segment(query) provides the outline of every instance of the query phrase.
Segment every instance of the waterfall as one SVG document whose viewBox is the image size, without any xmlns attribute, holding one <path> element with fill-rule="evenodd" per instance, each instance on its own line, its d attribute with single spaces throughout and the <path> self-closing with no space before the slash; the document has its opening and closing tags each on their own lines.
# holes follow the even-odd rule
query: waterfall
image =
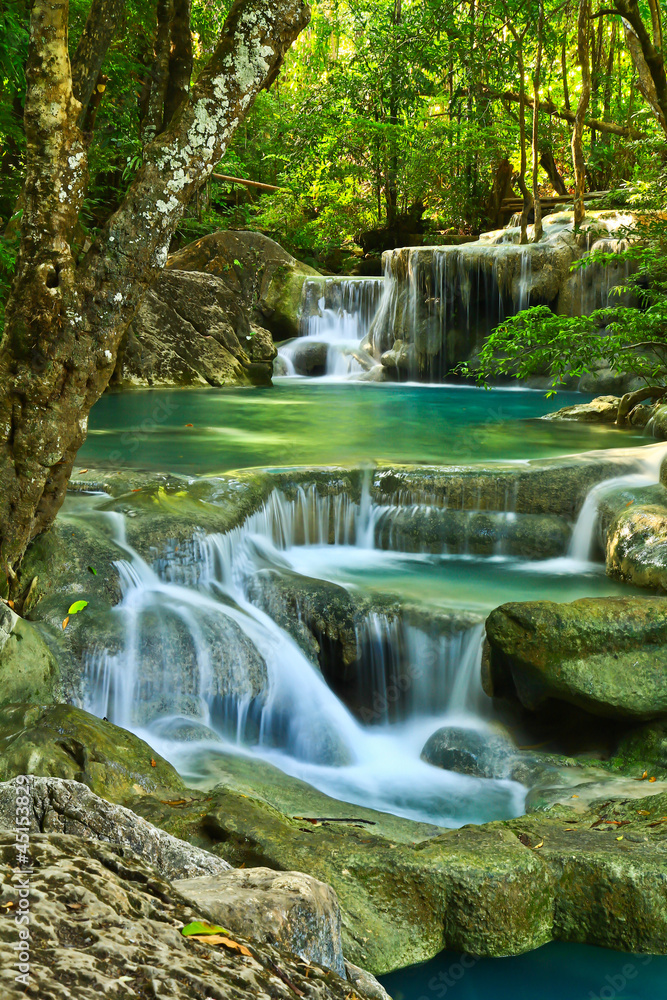
<svg viewBox="0 0 667 1000">
<path fill-rule="evenodd" d="M 303 288 L 299 337 L 279 347 L 279 355 L 288 375 L 304 374 L 325 375 L 329 377 L 345 377 L 361 373 L 372 365 L 372 360 L 366 357 L 361 346 L 377 311 L 381 296 L 383 283 L 382 278 L 366 278 L 345 277 L 339 278 L 314 279 L 306 281 Z"/>
<path fill-rule="evenodd" d="M 195 537 L 185 556 L 176 551 L 150 565 L 127 543 L 124 514 L 100 512 L 106 533 L 111 532 L 118 549 L 122 600 L 111 613 L 117 626 L 113 648 L 100 645 L 87 654 L 82 706 L 136 732 L 188 774 L 197 772 L 197 759 L 225 748 L 258 755 L 337 798 L 451 826 L 478 816 L 519 814 L 524 791 L 512 782 L 472 778 L 432 768 L 418 759 L 422 744 L 434 729 L 450 720 L 484 729 L 485 702 L 480 683 L 481 626 L 436 635 L 403 621 L 395 614 L 369 613 L 357 630 L 360 657 L 359 688 L 376 700 L 373 718 L 356 719 L 289 634 L 248 598 L 250 581 L 267 568 L 291 574 L 290 549 L 373 545 L 375 516 L 368 473 L 358 504 L 344 493 L 321 497 L 314 488 L 298 489 L 291 500 L 276 490 L 262 509 L 229 533 Z M 403 707 L 398 714 L 393 708 L 399 697 Z"/>
</svg>

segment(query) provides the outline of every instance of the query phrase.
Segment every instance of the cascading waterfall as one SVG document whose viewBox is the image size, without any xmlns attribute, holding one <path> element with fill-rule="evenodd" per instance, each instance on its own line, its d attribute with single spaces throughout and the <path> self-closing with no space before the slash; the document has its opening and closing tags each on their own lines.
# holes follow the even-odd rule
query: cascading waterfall
<svg viewBox="0 0 667 1000">
<path fill-rule="evenodd" d="M 305 281 L 303 289 L 299 338 L 279 347 L 279 356 L 289 375 L 314 373 L 334 377 L 344 377 L 361 373 L 372 363 L 364 355 L 361 346 L 377 310 L 381 295 L 383 282 L 381 278 L 364 278 L 344 277 Z"/>
<path fill-rule="evenodd" d="M 192 772 L 197 754 L 214 754 L 216 747 L 254 753 L 336 797 L 418 819 L 452 825 L 482 817 L 520 813 L 524 791 L 512 782 L 472 778 L 435 769 L 418 759 L 424 740 L 437 726 L 451 721 L 482 729 L 486 726 L 480 679 L 481 627 L 435 637 L 380 614 L 367 616 L 357 638 L 368 653 L 362 663 L 362 684 L 371 685 L 380 700 L 378 714 L 364 725 L 354 718 L 293 639 L 247 598 L 250 580 L 265 567 L 293 573 L 289 554 L 319 546 L 372 548 L 378 511 L 370 500 L 369 476 L 358 504 L 344 493 L 321 497 L 315 489 L 298 490 L 292 500 L 275 490 L 263 508 L 227 534 L 196 537 L 186 558 L 176 553 L 150 567 L 126 541 L 124 514 L 99 513 L 119 548 L 118 568 L 123 597 L 112 613 L 121 635 L 113 650 L 100 646 L 89 654 L 84 707 L 140 733 L 184 772 Z M 400 683 L 406 707 L 401 724 L 389 724 L 392 688 Z M 400 639 L 404 659 L 399 668 L 390 659 Z"/>
</svg>

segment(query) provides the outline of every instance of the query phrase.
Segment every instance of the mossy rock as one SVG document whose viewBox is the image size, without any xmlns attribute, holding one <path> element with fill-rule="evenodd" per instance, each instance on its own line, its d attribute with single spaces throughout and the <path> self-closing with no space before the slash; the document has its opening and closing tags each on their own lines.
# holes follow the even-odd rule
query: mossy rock
<svg viewBox="0 0 667 1000">
<path fill-rule="evenodd" d="M 483 667 L 483 682 L 486 693 L 493 697 L 515 697 L 528 709 L 537 710 L 553 699 L 569 703 L 598 716 L 631 720 L 641 720 L 667 715 L 667 598 L 610 598 L 580 599 L 567 605 L 544 601 L 505 604 L 491 612 L 486 624 L 487 639 Z"/>
<path fill-rule="evenodd" d="M 35 627 L 20 617 L 4 603 L 0 603 L 0 706 L 21 700 L 30 703 L 54 702 L 62 699 L 62 679 L 59 665 L 45 641 Z"/>
<path fill-rule="evenodd" d="M 184 788 L 183 781 L 173 767 L 141 739 L 129 732 L 71 705 L 52 706 L 16 704 L 0 708 L 0 781 L 9 780 L 20 773 L 73 779 L 86 784 L 97 794 L 111 801 L 121 803 L 137 794 L 180 795 Z"/>
</svg>

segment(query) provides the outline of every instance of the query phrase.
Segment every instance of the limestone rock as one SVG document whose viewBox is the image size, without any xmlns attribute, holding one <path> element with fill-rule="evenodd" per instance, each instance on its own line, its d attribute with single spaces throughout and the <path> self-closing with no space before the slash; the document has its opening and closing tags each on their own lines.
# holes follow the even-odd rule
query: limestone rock
<svg viewBox="0 0 667 1000">
<path fill-rule="evenodd" d="M 103 996 L 158 997 L 164 1000 L 256 1000 L 269 997 L 292 998 L 296 992 L 320 1000 L 345 1000 L 350 997 L 350 982 L 333 972 L 296 959 L 294 955 L 269 943 L 252 944 L 252 927 L 234 937 L 250 954 L 188 939 L 180 933 L 184 925 L 205 916 L 186 901 L 179 891 L 142 859 L 124 855 L 120 847 L 53 833 L 31 835 L 30 857 L 35 869 L 30 876 L 31 897 L 30 984 L 27 994 L 55 1000 L 98 1000 Z M 16 944 L 19 940 L 19 925 L 5 917 L 7 927 L 0 943 L 0 992 L 5 1000 L 22 1000 L 27 989 L 15 981 Z M 3 903 L 19 904 L 18 885 L 11 878 L 16 865 L 15 834 L 0 834 L 0 889 Z M 373 1000 L 360 984 L 354 987 L 360 1000 Z"/>
<path fill-rule="evenodd" d="M 299 335 L 299 314 L 304 280 L 321 276 L 315 269 L 298 261 L 273 240 L 261 233 L 249 231 L 220 231 L 201 238 L 171 256 L 167 263 L 167 269 L 204 272 L 222 279 L 241 303 L 243 307 L 258 324 L 267 328 L 276 340 L 284 340 Z"/>
<path fill-rule="evenodd" d="M 162 272 L 155 286 L 147 292 L 122 344 L 112 384 L 126 386 L 182 386 L 189 385 L 266 384 L 270 382 L 275 349 L 270 333 L 252 322 L 245 308 L 223 280 L 215 275 L 171 269 Z"/>
<path fill-rule="evenodd" d="M 608 396 L 600 396 L 587 403 L 580 403 L 560 409 L 541 418 L 548 421 L 576 421 L 586 423 L 592 423 L 615 424 L 620 397 L 610 395 Z"/>
<path fill-rule="evenodd" d="M 70 705 L 43 706 L 19 704 L 0 708 L 0 781 L 8 781 L 20 774 L 69 779 L 84 783 L 95 793 L 116 802 L 121 802 L 134 795 L 154 792 L 177 798 L 184 790 L 183 781 L 173 767 L 142 740 L 129 732 Z"/>
<path fill-rule="evenodd" d="M 340 908 L 334 892 L 329 886 L 307 875 L 292 871 L 277 872 L 266 868 L 253 868 L 227 872 L 221 875 L 182 879 L 175 882 L 175 886 L 192 907 L 208 915 L 209 919 L 237 933 L 250 936 L 255 943 L 269 943 L 314 964 L 337 972 L 343 979 L 346 975 L 342 949 Z"/>
<path fill-rule="evenodd" d="M 0 707 L 18 700 L 35 703 L 58 701 L 62 696 L 62 685 L 60 668 L 50 649 L 35 627 L 21 618 L 6 604 L 0 602 Z"/>
<path fill-rule="evenodd" d="M 0 783 L 0 829 L 14 830 L 16 821 L 16 797 L 28 794 L 30 799 L 30 833 L 61 833 L 89 840 L 111 843 L 150 863 L 165 880 L 186 879 L 224 874 L 232 867 L 219 857 L 176 838 L 155 827 L 123 806 L 112 804 L 93 793 L 88 786 L 77 781 L 47 777 L 29 777 Z"/>
<path fill-rule="evenodd" d="M 667 598 L 597 598 L 579 600 L 569 604 L 558 604 L 546 601 L 505 604 L 493 611 L 487 620 L 483 678 L 484 688 L 491 697 L 516 697 L 527 709 L 536 710 L 553 698 L 580 707 L 595 715 L 632 720 L 648 719 L 667 714 Z"/>
</svg>

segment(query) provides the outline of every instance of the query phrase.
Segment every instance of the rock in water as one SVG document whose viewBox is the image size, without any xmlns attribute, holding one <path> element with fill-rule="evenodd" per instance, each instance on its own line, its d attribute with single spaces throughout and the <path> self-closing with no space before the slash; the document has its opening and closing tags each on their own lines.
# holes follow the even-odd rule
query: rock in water
<svg viewBox="0 0 667 1000">
<path fill-rule="evenodd" d="M 616 421 L 620 396 L 600 396 L 587 403 L 580 403 L 562 408 L 541 418 L 547 421 L 574 421 L 586 423 L 593 423 L 614 424 Z"/>
<path fill-rule="evenodd" d="M 59 832 L 89 840 L 107 842 L 128 850 L 150 864 L 166 879 L 185 879 L 224 874 L 231 869 L 230 865 L 219 857 L 176 838 L 155 827 L 125 807 L 109 803 L 95 794 L 81 782 L 57 778 L 23 777 L 0 783 L 0 829 L 14 830 L 16 825 L 17 798 L 28 794 L 30 799 L 30 833 Z"/>
<path fill-rule="evenodd" d="M 330 886 L 298 871 L 277 872 L 267 868 L 252 868 L 227 872 L 215 877 L 186 878 L 175 882 L 175 887 L 194 908 L 208 915 L 209 919 L 237 933 L 249 936 L 256 942 L 273 944 L 319 966 L 331 969 L 344 978 L 346 974 L 341 941 L 341 914 L 337 898 Z"/>
<path fill-rule="evenodd" d="M 487 639 L 483 667 L 483 682 L 486 693 L 493 697 L 515 697 L 528 709 L 536 710 L 553 698 L 580 707 L 595 715 L 632 720 L 642 720 L 667 715 L 667 598 L 613 598 L 580 599 L 567 605 L 545 601 L 505 604 L 491 612 L 486 624 Z"/>
<path fill-rule="evenodd" d="M 505 737 L 498 733 L 458 727 L 443 727 L 431 735 L 424 746 L 421 755 L 423 760 L 434 766 L 464 774 L 487 778 L 507 777 L 511 770 L 511 763 L 517 752 L 513 744 Z"/>
</svg>

